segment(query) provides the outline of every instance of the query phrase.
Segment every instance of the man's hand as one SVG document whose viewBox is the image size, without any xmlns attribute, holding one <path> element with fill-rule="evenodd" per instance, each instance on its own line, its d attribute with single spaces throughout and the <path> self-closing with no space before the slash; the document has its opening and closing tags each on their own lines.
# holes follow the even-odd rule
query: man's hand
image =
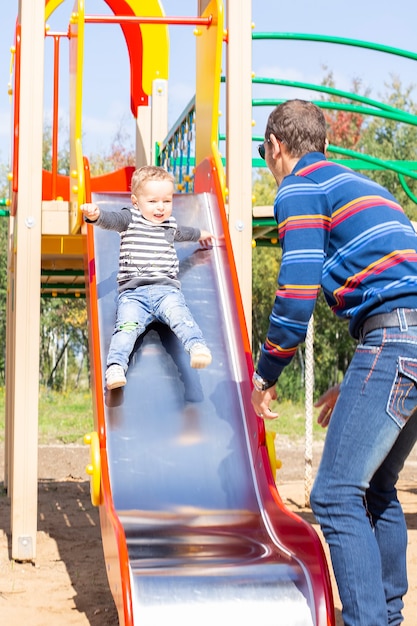
<svg viewBox="0 0 417 626">
<path fill-rule="evenodd" d="M 257 415 L 264 419 L 273 419 L 278 417 L 278 413 L 272 412 L 269 407 L 271 401 L 277 399 L 277 395 L 275 385 L 263 391 L 258 391 L 255 389 L 253 389 L 251 398 L 252 404 Z"/>
<path fill-rule="evenodd" d="M 96 204 L 92 203 L 86 203 L 81 205 L 80 204 L 80 209 L 84 216 L 91 221 L 97 221 L 100 215 L 100 210 L 98 206 Z"/>
<path fill-rule="evenodd" d="M 329 389 L 318 399 L 314 405 L 316 407 L 323 407 L 317 419 L 318 424 L 320 424 L 323 428 L 327 427 L 330 421 L 332 413 L 338 397 L 339 395 L 340 387 L 339 383 Z"/>
</svg>

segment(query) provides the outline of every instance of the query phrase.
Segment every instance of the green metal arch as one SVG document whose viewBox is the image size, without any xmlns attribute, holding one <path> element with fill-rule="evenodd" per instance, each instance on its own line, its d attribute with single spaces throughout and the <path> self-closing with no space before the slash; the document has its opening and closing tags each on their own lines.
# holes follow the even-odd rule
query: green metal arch
<svg viewBox="0 0 417 626">
<path fill-rule="evenodd" d="M 359 106 L 350 103 L 327 101 L 312 101 L 318 106 L 325 109 L 349 111 L 363 115 L 378 117 L 417 126 L 417 116 L 389 105 L 361 95 L 341 90 L 325 85 L 315 85 L 310 83 L 280 79 L 257 77 L 253 77 L 253 83 L 286 86 L 314 91 L 360 103 L 366 106 Z M 283 32 L 252 32 L 252 40 L 292 40 L 318 42 L 350 46 L 381 52 L 417 61 L 417 53 L 403 49 L 373 42 L 349 38 L 318 34 Z M 396 172 L 403 190 L 412 201 L 417 204 L 417 196 L 412 192 L 404 177 L 417 179 L 417 171 L 416 162 L 390 162 L 358 152 L 330 145 L 328 149 L 329 152 L 343 155 L 349 158 L 349 166 L 353 165 L 351 158 L 355 161 L 355 169 L 363 169 L 376 168 Z M 252 106 L 276 106 L 286 100 L 283 99 L 252 99 Z M 253 166 L 262 168 L 265 164 L 262 160 L 254 159 Z M 263 141 L 264 137 L 253 137 L 253 141 Z"/>
</svg>

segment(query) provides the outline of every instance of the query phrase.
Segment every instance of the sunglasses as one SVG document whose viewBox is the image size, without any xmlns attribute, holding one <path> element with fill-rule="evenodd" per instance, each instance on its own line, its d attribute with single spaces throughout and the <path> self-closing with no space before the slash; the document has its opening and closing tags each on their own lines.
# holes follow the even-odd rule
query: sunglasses
<svg viewBox="0 0 417 626">
<path fill-rule="evenodd" d="M 260 156 L 264 161 L 265 159 L 265 143 L 270 143 L 270 139 L 265 139 L 264 142 L 258 145 L 258 152 Z"/>
<path fill-rule="evenodd" d="M 267 143 L 271 143 L 271 140 L 269 139 L 265 139 L 264 142 L 258 145 L 258 152 L 260 156 L 264 161 L 265 159 L 265 144 Z M 277 141 L 281 142 L 279 143 L 284 143 L 284 140 L 281 139 L 277 137 Z"/>
</svg>

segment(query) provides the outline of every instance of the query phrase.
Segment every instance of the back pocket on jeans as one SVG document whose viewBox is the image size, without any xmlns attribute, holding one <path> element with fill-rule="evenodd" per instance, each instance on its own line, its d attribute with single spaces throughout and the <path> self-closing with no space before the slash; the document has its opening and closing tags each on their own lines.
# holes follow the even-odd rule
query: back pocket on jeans
<svg viewBox="0 0 417 626">
<path fill-rule="evenodd" d="M 417 359 L 413 359 L 402 357 L 398 358 L 395 380 L 394 379 L 387 407 L 387 412 L 402 429 L 409 418 L 417 408 Z"/>
</svg>

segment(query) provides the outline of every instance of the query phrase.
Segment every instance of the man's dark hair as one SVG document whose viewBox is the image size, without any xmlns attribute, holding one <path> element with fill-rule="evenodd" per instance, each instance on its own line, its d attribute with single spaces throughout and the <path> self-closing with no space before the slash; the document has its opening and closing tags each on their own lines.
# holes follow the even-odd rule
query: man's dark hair
<svg viewBox="0 0 417 626">
<path fill-rule="evenodd" d="M 324 116 L 320 108 L 311 102 L 297 99 L 293 99 L 285 102 L 276 107 L 269 116 L 266 128 L 265 136 L 268 140 L 271 133 L 278 139 L 284 143 L 291 156 L 300 158 L 305 154 L 311 152 L 325 152 L 326 144 L 326 124 Z"/>
</svg>

